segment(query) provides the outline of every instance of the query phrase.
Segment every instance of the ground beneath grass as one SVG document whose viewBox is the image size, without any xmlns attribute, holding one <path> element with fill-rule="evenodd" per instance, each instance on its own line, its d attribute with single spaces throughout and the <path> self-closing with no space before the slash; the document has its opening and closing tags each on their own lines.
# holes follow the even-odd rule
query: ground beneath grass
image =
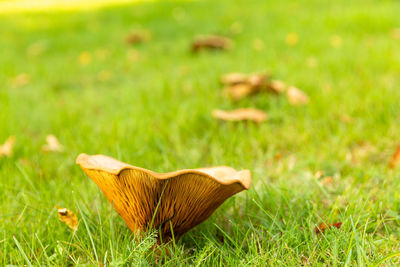
<svg viewBox="0 0 400 267">
<path fill-rule="evenodd" d="M 388 265 L 399 264 L 400 210 L 400 171 L 387 169 L 390 159 L 400 141 L 400 52 L 399 27 L 400 2 L 396 1 L 281 1 L 204 1 L 152 2 L 82 11 L 1 14 L 0 22 L 0 144 L 13 134 L 16 138 L 13 156 L 0 158 L 0 265 L 121 265 L 125 264 L 210 265 L 343 266 L 361 266 L 382 261 Z M 240 169 L 250 169 L 253 174 L 252 187 L 228 200 L 207 221 L 188 233 L 174 245 L 166 245 L 167 254 L 152 254 L 154 239 L 150 234 L 138 242 L 97 187 L 74 162 L 80 152 L 108 155 L 132 164 L 161 172 L 225 164 Z M 297 86 L 309 96 L 310 104 L 298 107 L 291 106 L 284 96 L 260 95 L 233 102 L 221 94 L 220 75 L 232 71 L 248 72 L 269 71 L 278 79 Z M 212 109 L 230 109 L 252 106 L 268 113 L 270 120 L 259 125 L 251 123 L 222 123 L 212 118 Z M 229 52 L 190 54 L 189 49 L 193 36 L 209 33 L 221 34 L 232 38 L 235 47 Z M 59 221 L 55 204 L 77 212 L 81 224 L 75 233 Z M 138 45 L 126 45 L 125 38 L 133 29 L 150 31 L 152 40 Z M 54 134 L 66 148 L 60 153 L 44 153 L 40 150 L 48 134 Z M 323 222 L 342 222 L 340 229 L 327 229 L 324 234 L 315 234 L 314 227 Z"/>
</svg>

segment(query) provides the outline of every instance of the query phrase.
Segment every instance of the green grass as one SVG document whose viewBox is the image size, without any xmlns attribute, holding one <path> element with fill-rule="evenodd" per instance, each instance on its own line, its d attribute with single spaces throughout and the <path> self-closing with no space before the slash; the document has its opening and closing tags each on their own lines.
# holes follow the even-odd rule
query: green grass
<svg viewBox="0 0 400 267">
<path fill-rule="evenodd" d="M 207 0 L 203 1 L 155 2 L 80 12 L 73 12 L 0 15 L 0 144 L 11 134 L 17 138 L 13 156 L 0 158 L 0 265 L 126 265 L 219 265 L 332 266 L 367 266 L 387 257 L 382 264 L 399 264 L 400 238 L 400 170 L 388 170 L 387 165 L 400 139 L 400 42 L 389 35 L 392 29 L 399 26 L 400 3 L 396 1 L 324 1 Z M 188 233 L 174 245 L 167 245 L 168 255 L 151 253 L 155 238 L 151 235 L 137 241 L 97 187 L 73 161 L 80 152 L 109 155 L 131 164 L 162 172 L 215 165 L 229 165 L 238 169 L 249 168 L 253 174 L 252 188 L 228 200 L 206 221 Z M 303 107 L 292 107 L 284 97 L 261 95 L 233 103 L 221 95 L 220 75 L 231 71 L 254 72 L 266 70 L 274 73 L 274 77 L 295 85 L 310 95 L 310 104 Z M 269 121 L 260 125 L 248 123 L 220 123 L 210 116 L 214 108 L 231 109 L 238 107 L 256 107 L 269 113 Z M 216 33 L 230 36 L 236 46 L 230 52 L 189 54 L 190 43 L 195 34 Z M 79 211 L 80 226 L 75 234 L 59 221 L 55 204 Z M 152 33 L 152 41 L 131 48 L 123 40 L 132 29 L 146 29 Z M 48 134 L 55 134 L 66 148 L 64 153 L 43 153 L 39 150 Z M 321 235 L 315 235 L 314 227 L 323 221 L 344 223 L 340 229 L 332 229 Z M 332 184 L 324 185 L 313 175 L 320 170 L 334 179 Z M 294 46 L 285 45 L 285 37 L 290 31 L 298 34 L 300 41 Z M 15 86 L 15 77 L 22 73 L 28 74 L 31 80 L 25 85 Z M 92 53 L 89 65 L 79 65 L 78 58 L 83 51 Z M 341 36 L 342 47 L 330 46 L 332 36 Z M 264 43 L 262 51 L 252 48 L 256 38 Z M 354 118 L 353 123 L 344 123 L 340 118 L 345 114 Z M 317 66 L 309 67 L 310 58 L 317 61 Z"/>
</svg>

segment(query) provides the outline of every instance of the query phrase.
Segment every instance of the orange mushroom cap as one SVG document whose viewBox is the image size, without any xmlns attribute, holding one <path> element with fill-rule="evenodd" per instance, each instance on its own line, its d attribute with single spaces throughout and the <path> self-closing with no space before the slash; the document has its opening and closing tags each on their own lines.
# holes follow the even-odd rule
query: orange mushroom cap
<svg viewBox="0 0 400 267">
<path fill-rule="evenodd" d="M 151 227 L 159 230 L 159 234 L 165 242 L 173 236 L 177 239 L 186 232 L 205 220 L 229 197 L 241 191 L 249 188 L 251 183 L 251 174 L 249 170 L 237 171 L 231 167 L 223 166 L 209 168 L 191 169 L 186 169 L 168 173 L 158 173 L 142 168 L 133 166 L 103 155 L 90 156 L 85 154 L 80 154 L 76 161 L 90 178 L 96 183 L 131 230 L 135 233 L 145 231 Z"/>
</svg>

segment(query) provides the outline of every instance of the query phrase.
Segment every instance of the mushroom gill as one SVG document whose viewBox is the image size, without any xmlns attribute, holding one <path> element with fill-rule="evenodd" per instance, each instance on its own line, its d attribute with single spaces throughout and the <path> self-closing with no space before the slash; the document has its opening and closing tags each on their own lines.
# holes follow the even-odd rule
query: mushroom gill
<svg viewBox="0 0 400 267">
<path fill-rule="evenodd" d="M 75 161 L 98 186 L 132 231 L 136 233 L 153 228 L 159 230 L 159 239 L 167 241 L 174 235 L 176 240 L 185 233 L 208 218 L 227 198 L 241 191 L 249 188 L 251 181 L 251 174 L 249 170 L 236 171 L 235 169 L 226 166 L 196 169 L 188 169 L 167 173 L 159 173 L 126 164 L 115 159 L 102 155 L 91 156 L 81 153 Z"/>
</svg>

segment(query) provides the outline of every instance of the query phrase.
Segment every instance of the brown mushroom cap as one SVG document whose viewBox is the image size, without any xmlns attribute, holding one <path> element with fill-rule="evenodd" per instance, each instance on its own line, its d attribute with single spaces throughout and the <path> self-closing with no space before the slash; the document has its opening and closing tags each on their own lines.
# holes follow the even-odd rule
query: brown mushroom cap
<svg viewBox="0 0 400 267">
<path fill-rule="evenodd" d="M 164 242 L 169 240 L 173 234 L 176 239 L 209 217 L 226 199 L 235 194 L 250 187 L 251 181 L 251 174 L 249 170 L 236 171 L 232 168 L 224 166 L 210 168 L 188 169 L 167 173 L 158 173 L 138 167 L 133 166 L 103 155 L 90 156 L 85 154 L 80 154 L 76 161 L 90 178 L 97 184 L 116 210 L 134 233 L 147 230 L 151 227 L 160 230 L 159 234 Z"/>
</svg>

